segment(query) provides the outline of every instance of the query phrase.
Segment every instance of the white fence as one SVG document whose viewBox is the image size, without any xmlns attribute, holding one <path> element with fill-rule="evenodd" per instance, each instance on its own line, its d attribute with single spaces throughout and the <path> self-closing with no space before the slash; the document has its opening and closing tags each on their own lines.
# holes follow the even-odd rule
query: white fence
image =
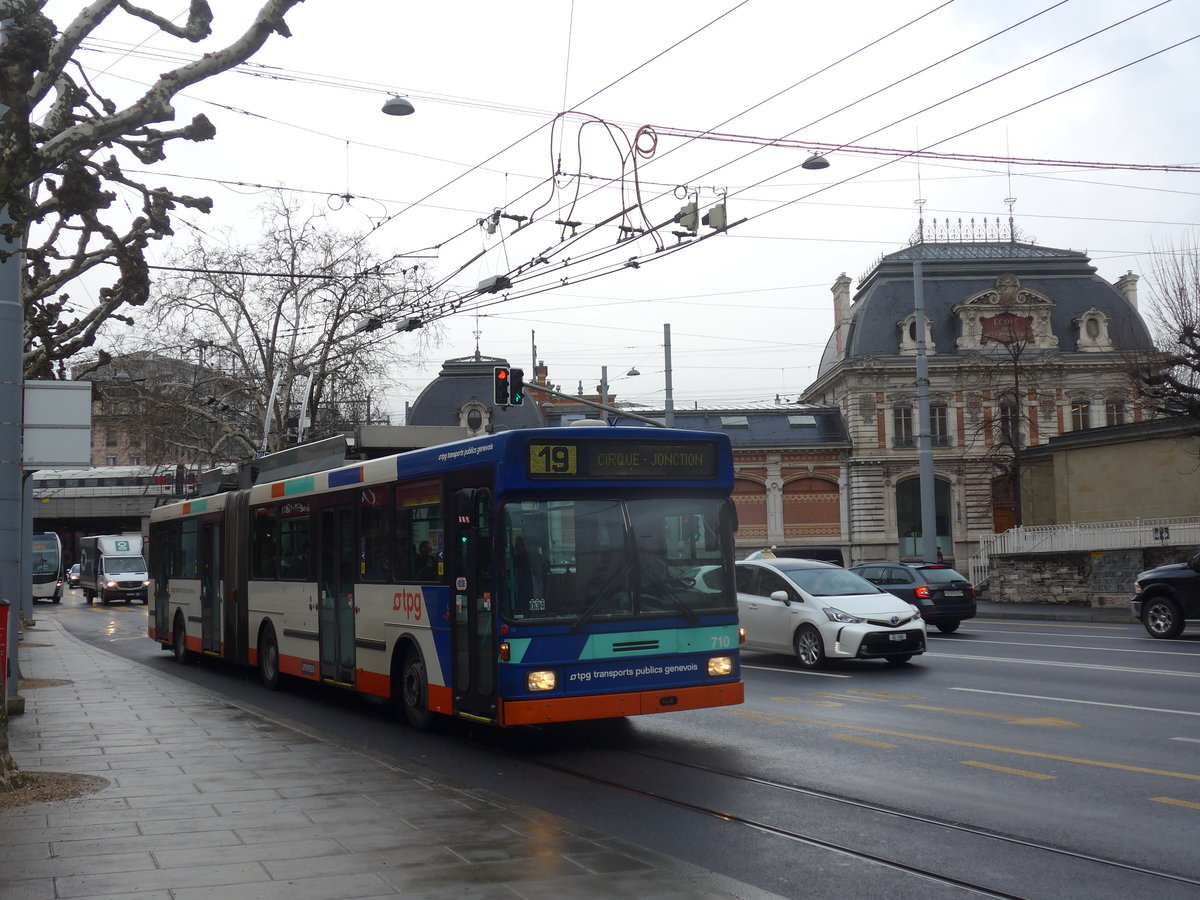
<svg viewBox="0 0 1200 900">
<path fill-rule="evenodd" d="M 969 579 L 977 586 L 986 582 L 989 574 L 989 559 L 992 554 L 1140 548 L 1158 545 L 1200 545 L 1200 516 L 1194 516 L 1041 526 L 1019 526 L 980 541 L 980 550 L 968 562 Z"/>
</svg>

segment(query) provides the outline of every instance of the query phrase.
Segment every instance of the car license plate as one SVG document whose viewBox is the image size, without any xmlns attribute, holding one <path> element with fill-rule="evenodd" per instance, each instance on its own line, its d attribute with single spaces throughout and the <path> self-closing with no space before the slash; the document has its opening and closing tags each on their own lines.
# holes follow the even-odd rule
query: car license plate
<svg viewBox="0 0 1200 900">
<path fill-rule="evenodd" d="M 964 592 L 960 591 L 946 590 L 948 591 L 944 591 L 944 596 L 949 597 L 962 597 Z"/>
<path fill-rule="evenodd" d="M 889 635 L 889 640 L 895 642 L 901 642 L 906 641 L 907 637 L 904 633 L 894 633 Z"/>
</svg>

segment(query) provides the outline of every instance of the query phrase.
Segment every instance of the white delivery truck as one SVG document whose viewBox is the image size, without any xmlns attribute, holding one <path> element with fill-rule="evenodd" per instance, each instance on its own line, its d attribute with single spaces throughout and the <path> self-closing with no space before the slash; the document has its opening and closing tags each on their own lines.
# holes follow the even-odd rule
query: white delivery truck
<svg viewBox="0 0 1200 900">
<path fill-rule="evenodd" d="M 83 537 L 80 541 L 80 574 L 79 585 L 90 605 L 97 598 L 105 604 L 122 598 L 127 603 L 136 598 L 148 604 L 149 575 L 143 552 L 143 539 L 141 535 L 120 534 Z"/>
</svg>

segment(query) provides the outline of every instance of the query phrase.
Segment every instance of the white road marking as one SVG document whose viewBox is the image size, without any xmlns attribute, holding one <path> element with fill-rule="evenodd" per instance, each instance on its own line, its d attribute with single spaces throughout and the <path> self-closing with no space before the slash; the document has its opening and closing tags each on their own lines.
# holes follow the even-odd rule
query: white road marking
<svg viewBox="0 0 1200 900">
<path fill-rule="evenodd" d="M 957 687 L 953 687 L 949 690 L 992 695 L 1078 704 L 1138 711 L 1144 711 L 1183 715 L 1200 717 L 1200 712 L 1130 705 L 1057 697 Z"/>
</svg>

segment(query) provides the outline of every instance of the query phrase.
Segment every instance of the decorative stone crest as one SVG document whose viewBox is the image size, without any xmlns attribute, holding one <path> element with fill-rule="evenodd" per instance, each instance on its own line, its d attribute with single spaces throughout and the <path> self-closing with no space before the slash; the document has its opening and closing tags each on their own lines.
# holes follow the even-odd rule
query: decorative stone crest
<svg viewBox="0 0 1200 900">
<path fill-rule="evenodd" d="M 1051 330 L 1050 316 L 1055 304 L 1048 296 L 1021 286 L 1015 274 L 1007 273 L 997 279 L 995 288 L 980 293 L 953 307 L 953 312 L 959 317 L 961 334 L 956 343 L 958 349 L 965 351 L 990 351 L 1019 345 L 1026 348 L 1049 349 L 1058 347 L 1058 340 Z"/>
</svg>

